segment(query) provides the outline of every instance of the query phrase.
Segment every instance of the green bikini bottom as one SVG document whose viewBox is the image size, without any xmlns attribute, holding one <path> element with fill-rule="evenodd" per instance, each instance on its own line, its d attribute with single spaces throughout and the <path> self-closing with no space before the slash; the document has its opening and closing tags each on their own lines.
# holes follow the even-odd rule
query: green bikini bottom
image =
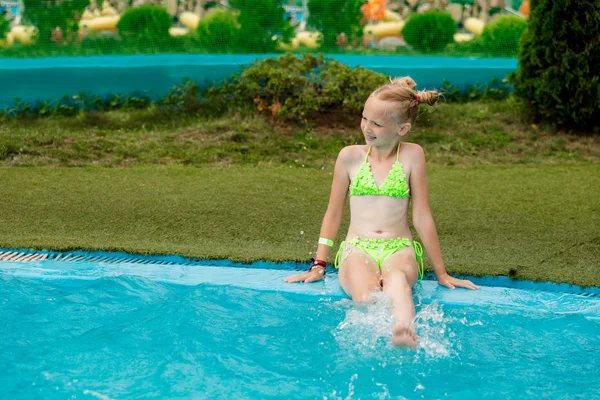
<svg viewBox="0 0 600 400">
<path fill-rule="evenodd" d="M 361 239 L 357 237 L 341 243 L 335 258 L 335 268 L 339 268 L 339 264 L 342 259 L 342 255 L 345 249 L 347 244 L 353 245 L 361 250 L 375 261 L 380 269 L 387 258 L 404 248 L 412 245 L 415 251 L 419 271 L 419 281 L 421 281 L 424 275 L 423 256 L 423 252 L 421 244 L 416 241 L 412 241 L 406 238 L 382 239 Z"/>
</svg>

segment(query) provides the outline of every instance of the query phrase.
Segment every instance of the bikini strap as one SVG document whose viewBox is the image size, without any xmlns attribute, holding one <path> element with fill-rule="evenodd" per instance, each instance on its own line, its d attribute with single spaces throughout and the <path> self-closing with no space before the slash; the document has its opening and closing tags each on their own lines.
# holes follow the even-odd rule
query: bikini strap
<svg viewBox="0 0 600 400">
<path fill-rule="evenodd" d="M 396 162 L 399 162 L 399 155 L 400 145 L 401 145 L 399 142 L 397 149 L 397 153 Z"/>
<path fill-rule="evenodd" d="M 365 158 L 365 162 L 368 162 L 368 158 L 370 151 L 372 147 L 370 145 L 369 147 Z"/>
</svg>

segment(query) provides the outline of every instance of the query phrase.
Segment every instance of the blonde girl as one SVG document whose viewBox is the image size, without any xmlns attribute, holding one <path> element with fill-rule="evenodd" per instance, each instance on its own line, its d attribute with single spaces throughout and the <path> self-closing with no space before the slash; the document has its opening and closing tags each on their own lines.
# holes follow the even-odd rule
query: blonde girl
<svg viewBox="0 0 600 400">
<path fill-rule="evenodd" d="M 439 284 L 452 289 L 459 287 L 478 289 L 472 282 L 451 277 L 446 271 L 433 218 L 429 207 L 428 190 L 424 152 L 420 145 L 403 141 L 416 120 L 421 102 L 432 106 L 440 99 L 437 91 L 416 91 L 416 83 L 409 76 L 396 79 L 374 91 L 367 100 L 362 113 L 361 129 L 367 144 L 344 147 L 336 160 L 329 202 L 321 227 L 316 258 L 308 271 L 285 278 L 286 282 L 313 282 L 324 278 L 327 258 L 342 221 L 345 202 L 349 194 L 350 210 L 350 224 L 345 240 L 341 245 L 335 260 L 339 281 L 346 294 L 357 302 L 369 301 L 371 292 L 381 290 L 390 298 L 395 324 L 392 329 L 392 342 L 396 345 L 415 348 L 418 340 L 413 324 L 415 308 L 412 296 L 412 286 L 423 276 L 422 251 L 421 245 L 413 239 L 408 223 L 408 207 L 412 203 L 412 222 L 427 251 Z"/>
</svg>

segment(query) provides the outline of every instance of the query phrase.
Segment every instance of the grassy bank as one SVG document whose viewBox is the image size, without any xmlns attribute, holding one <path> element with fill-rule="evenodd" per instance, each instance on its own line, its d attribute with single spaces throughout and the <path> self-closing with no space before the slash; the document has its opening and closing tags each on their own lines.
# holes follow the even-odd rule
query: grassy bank
<svg viewBox="0 0 600 400">
<path fill-rule="evenodd" d="M 50 248 L 61 250 L 85 248 L 161 254 L 175 253 L 186 256 L 245 260 L 308 260 L 314 251 L 320 223 L 327 201 L 326 195 L 316 197 L 315 193 L 328 193 L 332 171 L 330 167 L 315 170 L 293 166 L 269 168 L 244 167 L 230 168 L 192 168 L 151 166 L 132 168 L 0 168 L 0 216 L 0 247 Z M 598 263 L 600 256 L 600 210 L 597 199 L 600 195 L 600 163 L 575 163 L 571 165 L 501 166 L 429 166 L 431 201 L 448 270 L 454 273 L 477 275 L 507 275 L 520 279 L 545 280 L 600 286 Z"/>
<path fill-rule="evenodd" d="M 332 165 L 336 154 L 343 146 L 363 141 L 359 129 L 359 115 L 355 122 L 342 124 L 326 119 L 314 121 L 311 126 L 297 126 L 285 124 L 280 120 L 250 112 L 210 119 L 195 115 L 167 112 L 156 109 L 139 111 L 119 111 L 103 113 L 83 113 L 73 118 L 21 119 L 0 121 L 0 166 L 106 166 L 115 167 L 137 165 L 276 165 L 286 164 L 320 168 Z M 534 125 L 523 120 L 518 105 L 510 100 L 491 102 L 475 102 L 463 104 L 440 104 L 437 108 L 424 110 L 408 140 L 421 144 L 425 148 L 429 162 L 446 165 L 517 164 L 594 161 L 600 159 L 600 138 L 554 133 L 551 128 Z"/>
</svg>

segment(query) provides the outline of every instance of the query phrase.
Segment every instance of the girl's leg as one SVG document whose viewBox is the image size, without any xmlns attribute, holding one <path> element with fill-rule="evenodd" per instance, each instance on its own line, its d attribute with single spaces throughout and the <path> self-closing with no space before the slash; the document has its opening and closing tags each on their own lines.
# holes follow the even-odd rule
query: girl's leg
<svg viewBox="0 0 600 400">
<path fill-rule="evenodd" d="M 374 260 L 359 249 L 355 248 L 349 246 L 342 258 L 339 269 L 338 278 L 343 289 L 348 296 L 354 301 L 362 302 L 371 300 L 370 293 L 381 289 L 381 275 L 378 267 Z"/>
<path fill-rule="evenodd" d="M 393 335 L 392 340 L 393 344 L 412 348 L 416 347 L 417 341 L 417 336 L 412 323 L 415 313 L 415 308 L 412 295 L 412 287 L 417 280 L 418 276 L 418 268 L 413 247 L 406 247 L 388 258 L 383 264 L 382 271 L 383 290 L 390 299 L 392 310 L 396 323 L 393 329 Z"/>
</svg>

